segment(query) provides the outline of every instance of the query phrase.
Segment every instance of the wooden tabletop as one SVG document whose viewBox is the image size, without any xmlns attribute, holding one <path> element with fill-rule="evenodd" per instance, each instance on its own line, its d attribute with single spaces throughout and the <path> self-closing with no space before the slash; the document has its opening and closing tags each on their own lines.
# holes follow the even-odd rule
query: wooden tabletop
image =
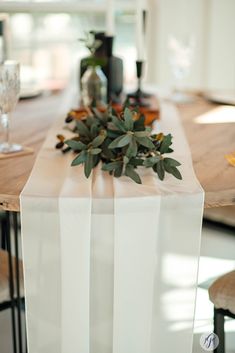
<svg viewBox="0 0 235 353">
<path fill-rule="evenodd" d="M 235 167 L 230 166 L 224 156 L 235 151 L 235 122 L 221 123 L 212 121 L 229 120 L 232 116 L 235 121 L 235 106 L 227 106 L 210 103 L 200 97 L 192 104 L 184 105 L 179 108 L 187 138 L 190 146 L 195 173 L 205 192 L 205 208 L 235 205 Z"/>
<path fill-rule="evenodd" d="M 229 165 L 223 155 L 235 151 L 235 123 L 200 124 L 194 120 L 206 112 L 213 113 L 224 107 L 207 102 L 201 98 L 197 98 L 196 102 L 179 106 L 179 108 L 183 123 L 191 150 L 195 172 L 205 192 L 205 207 L 208 208 L 229 205 L 235 205 L 235 168 Z M 61 100 L 61 94 L 45 96 L 30 100 L 21 101 L 18 105 L 16 111 L 13 115 L 12 128 L 12 139 L 16 142 L 21 143 L 34 149 L 34 154 L 2 160 L 0 160 L 0 209 L 16 211 L 20 211 L 19 196 L 29 176 L 35 160 L 37 153 L 45 138 L 47 132 L 57 115 Z"/>
</svg>

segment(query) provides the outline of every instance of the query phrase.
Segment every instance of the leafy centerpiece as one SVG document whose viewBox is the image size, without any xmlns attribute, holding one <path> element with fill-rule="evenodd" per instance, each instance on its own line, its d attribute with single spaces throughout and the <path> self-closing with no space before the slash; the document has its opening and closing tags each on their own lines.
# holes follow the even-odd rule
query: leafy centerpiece
<svg viewBox="0 0 235 353">
<path fill-rule="evenodd" d="M 72 150 L 77 155 L 72 162 L 72 166 L 83 164 L 85 175 L 88 179 L 92 171 L 101 161 L 103 170 L 108 172 L 115 177 L 119 177 L 125 175 L 133 180 L 137 183 L 141 184 L 141 179 L 138 173 L 138 167 L 151 168 L 158 176 L 160 180 L 164 179 L 166 173 L 171 174 L 178 179 L 183 179 L 178 169 L 180 163 L 174 159 L 164 156 L 173 152 L 172 146 L 172 134 L 164 135 L 163 133 L 155 134 L 151 134 L 151 128 L 145 126 L 145 116 L 125 106 L 121 114 L 118 114 L 110 105 L 103 113 L 96 108 L 87 108 L 84 119 L 76 119 L 73 111 L 68 114 L 66 121 L 74 135 L 71 139 L 65 140 L 64 136 L 58 135 L 59 142 L 55 146 L 65 152 Z"/>
</svg>

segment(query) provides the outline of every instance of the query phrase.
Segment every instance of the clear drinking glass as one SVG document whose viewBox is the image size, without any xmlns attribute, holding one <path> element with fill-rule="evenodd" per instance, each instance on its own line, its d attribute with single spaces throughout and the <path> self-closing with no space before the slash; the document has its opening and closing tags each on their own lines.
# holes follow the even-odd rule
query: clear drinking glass
<svg viewBox="0 0 235 353">
<path fill-rule="evenodd" d="M 195 43 L 193 36 L 188 37 L 184 39 L 180 39 L 175 37 L 175 36 L 170 35 L 168 41 L 169 58 L 169 62 L 175 81 L 175 89 L 170 99 L 177 103 L 185 103 L 191 101 L 192 97 L 182 92 L 182 85 L 185 79 L 189 74 L 191 69 L 193 58 Z"/>
<path fill-rule="evenodd" d="M 4 141 L 1 141 L 0 146 L 0 153 L 6 153 L 17 152 L 22 150 L 22 146 L 14 143 L 10 143 L 9 136 L 9 119 L 10 121 L 9 115 L 14 109 L 18 101 L 20 93 L 20 64 L 16 61 L 11 61 L 9 60 L 0 65 L 0 116 L 4 137 Z"/>
</svg>

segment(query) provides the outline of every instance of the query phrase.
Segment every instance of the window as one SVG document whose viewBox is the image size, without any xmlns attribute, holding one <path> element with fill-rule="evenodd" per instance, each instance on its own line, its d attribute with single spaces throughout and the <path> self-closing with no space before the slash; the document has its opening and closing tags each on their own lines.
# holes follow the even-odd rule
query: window
<svg viewBox="0 0 235 353">
<path fill-rule="evenodd" d="M 68 80 L 71 74 L 78 76 L 78 69 L 80 58 L 88 54 L 86 49 L 77 39 L 84 36 L 84 32 L 92 29 L 97 30 L 105 30 L 106 20 L 106 0 L 94 0 L 88 2 L 84 0 L 76 1 L 65 1 L 46 0 L 42 1 L 6 0 L 1 2 L 0 9 L 9 14 L 10 18 L 11 37 L 10 44 L 10 57 L 20 61 L 22 69 L 22 75 L 24 83 L 35 81 L 48 85 L 50 85 L 52 81 L 58 85 L 62 84 Z M 134 0 L 116 2 L 115 23 L 115 28 L 116 36 L 114 44 L 114 53 L 118 56 L 124 59 L 125 80 L 128 82 L 134 81 L 135 75 L 135 19 Z"/>
</svg>

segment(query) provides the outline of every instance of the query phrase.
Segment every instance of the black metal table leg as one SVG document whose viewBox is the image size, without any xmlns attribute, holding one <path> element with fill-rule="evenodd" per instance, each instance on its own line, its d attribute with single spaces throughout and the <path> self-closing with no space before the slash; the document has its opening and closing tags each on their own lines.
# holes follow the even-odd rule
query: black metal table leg
<svg viewBox="0 0 235 353">
<path fill-rule="evenodd" d="M 22 332 L 21 313 L 21 305 L 20 286 L 20 278 L 19 259 L 19 253 L 18 234 L 18 222 L 17 213 L 12 211 L 13 221 L 14 238 L 15 244 L 15 258 L 16 278 L 16 303 L 17 307 L 18 331 L 18 335 L 19 353 L 23 353 L 22 342 Z"/>
<path fill-rule="evenodd" d="M 0 218 L 1 220 L 1 245 L 2 249 L 6 250 L 6 232 L 7 224 L 6 213 L 4 213 L 6 212 L 2 213 Z"/>
<path fill-rule="evenodd" d="M 6 245 L 8 253 L 8 257 L 9 275 L 9 288 L 11 304 L 11 305 L 12 328 L 13 348 L 13 353 L 17 353 L 16 329 L 15 311 L 14 294 L 15 290 L 14 289 L 14 275 L 13 268 L 11 239 L 10 232 L 10 214 L 7 210 L 6 215 L 6 222 L 5 235 Z"/>
<path fill-rule="evenodd" d="M 224 314 L 221 310 L 214 308 L 214 332 L 219 338 L 219 345 L 214 351 L 214 353 L 225 353 L 225 336 L 224 327 L 225 319 Z"/>
</svg>

